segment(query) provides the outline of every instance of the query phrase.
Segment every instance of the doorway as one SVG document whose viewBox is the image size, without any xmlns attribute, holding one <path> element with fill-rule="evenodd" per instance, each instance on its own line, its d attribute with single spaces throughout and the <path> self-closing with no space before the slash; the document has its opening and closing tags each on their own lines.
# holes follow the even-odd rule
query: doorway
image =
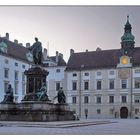
<svg viewBox="0 0 140 140">
<path fill-rule="evenodd" d="M 128 118 L 128 108 L 126 107 L 121 107 L 120 112 L 120 117 L 123 118 Z"/>
</svg>

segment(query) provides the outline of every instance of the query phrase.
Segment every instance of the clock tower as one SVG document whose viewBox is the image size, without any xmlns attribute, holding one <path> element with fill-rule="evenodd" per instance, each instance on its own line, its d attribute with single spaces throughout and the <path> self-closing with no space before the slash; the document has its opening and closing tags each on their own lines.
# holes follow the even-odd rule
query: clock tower
<svg viewBox="0 0 140 140">
<path fill-rule="evenodd" d="M 132 28 L 131 25 L 129 21 L 129 16 L 127 16 L 127 21 L 124 28 L 124 33 L 122 37 L 121 38 L 121 51 L 122 55 L 132 56 L 132 55 L 134 48 L 135 40 L 134 42 L 135 38 L 132 34 L 131 31 Z"/>
</svg>

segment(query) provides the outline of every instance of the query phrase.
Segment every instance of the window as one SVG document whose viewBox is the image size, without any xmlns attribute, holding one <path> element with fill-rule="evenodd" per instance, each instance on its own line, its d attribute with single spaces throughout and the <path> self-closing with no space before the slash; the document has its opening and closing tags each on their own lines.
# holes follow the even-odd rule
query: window
<svg viewBox="0 0 140 140">
<path fill-rule="evenodd" d="M 72 90 L 77 90 L 77 82 L 73 81 L 72 84 Z"/>
<path fill-rule="evenodd" d="M 97 104 L 101 104 L 101 96 L 97 96 L 96 98 L 96 102 Z"/>
<path fill-rule="evenodd" d="M 77 73 L 73 73 L 73 77 L 76 77 L 77 75 Z"/>
<path fill-rule="evenodd" d="M 60 69 L 56 69 L 56 72 L 59 73 L 60 71 Z"/>
<path fill-rule="evenodd" d="M 101 72 L 97 72 L 97 76 L 101 76 Z"/>
<path fill-rule="evenodd" d="M 135 108 L 135 114 L 137 115 L 139 112 L 139 108 Z"/>
<path fill-rule="evenodd" d="M 97 114 L 101 114 L 101 110 L 99 109 L 97 109 Z"/>
<path fill-rule="evenodd" d="M 4 77 L 7 78 L 9 77 L 9 69 L 5 68 L 4 71 Z"/>
<path fill-rule="evenodd" d="M 84 90 L 89 90 L 89 83 L 90 82 L 86 81 L 84 83 Z"/>
<path fill-rule="evenodd" d="M 136 73 L 140 73 L 140 69 L 136 69 L 135 72 Z"/>
<path fill-rule="evenodd" d="M 7 81 L 5 81 L 4 84 L 4 93 L 6 93 L 8 86 L 9 82 Z"/>
<path fill-rule="evenodd" d="M 15 71 L 15 80 L 18 80 L 18 71 Z"/>
<path fill-rule="evenodd" d="M 134 102 L 136 103 L 140 103 L 140 96 L 134 96 Z"/>
<path fill-rule="evenodd" d="M 135 88 L 140 88 L 140 78 L 136 78 L 138 79 L 135 79 Z"/>
<path fill-rule="evenodd" d="M 57 92 L 60 88 L 60 82 L 56 82 L 56 90 Z"/>
<path fill-rule="evenodd" d="M 122 89 L 126 89 L 127 87 L 127 81 L 128 80 L 124 79 L 122 81 Z"/>
<path fill-rule="evenodd" d="M 25 81 L 25 75 L 23 71 L 22 74 L 22 81 Z"/>
<path fill-rule="evenodd" d="M 84 99 L 84 103 L 87 104 L 89 103 L 89 99 L 88 96 L 85 96 Z"/>
<path fill-rule="evenodd" d="M 101 80 L 97 80 L 97 90 L 101 90 Z"/>
<path fill-rule="evenodd" d="M 8 64 L 9 63 L 8 59 L 5 59 L 5 64 Z"/>
<path fill-rule="evenodd" d="M 85 76 L 89 76 L 89 73 L 87 72 L 84 73 Z"/>
<path fill-rule="evenodd" d="M 114 75 L 115 72 L 113 71 L 109 71 L 109 75 Z"/>
<path fill-rule="evenodd" d="M 126 103 L 127 101 L 126 96 L 124 94 L 122 97 L 122 103 Z"/>
<path fill-rule="evenodd" d="M 25 65 L 22 65 L 22 68 L 25 69 Z"/>
<path fill-rule="evenodd" d="M 114 89 L 114 79 L 110 79 L 109 82 L 109 89 Z"/>
<path fill-rule="evenodd" d="M 76 97 L 72 97 L 72 103 L 75 104 L 76 104 Z"/>
<path fill-rule="evenodd" d="M 18 94 L 18 82 L 15 82 L 15 94 Z"/>
<path fill-rule="evenodd" d="M 19 63 L 15 62 L 15 66 L 18 66 L 18 64 Z"/>
<path fill-rule="evenodd" d="M 114 96 L 110 95 L 112 96 L 109 96 L 109 103 L 114 103 Z"/>
</svg>

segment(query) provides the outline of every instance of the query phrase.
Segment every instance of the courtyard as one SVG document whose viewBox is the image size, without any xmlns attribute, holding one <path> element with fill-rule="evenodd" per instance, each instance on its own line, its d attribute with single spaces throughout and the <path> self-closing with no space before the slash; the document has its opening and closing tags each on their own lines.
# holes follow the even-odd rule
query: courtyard
<svg viewBox="0 0 140 140">
<path fill-rule="evenodd" d="M 79 121 L 70 121 L 46 122 L 13 122 L 7 121 L 9 122 L 4 121 L 0 121 L 0 135 L 139 135 L 140 133 L 140 120 L 138 119 L 93 119 L 82 119 Z"/>
</svg>

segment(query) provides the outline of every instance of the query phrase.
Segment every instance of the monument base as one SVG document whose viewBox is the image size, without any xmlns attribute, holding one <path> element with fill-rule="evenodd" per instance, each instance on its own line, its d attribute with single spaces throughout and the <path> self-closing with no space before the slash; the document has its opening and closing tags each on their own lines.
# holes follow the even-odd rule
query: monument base
<svg viewBox="0 0 140 140">
<path fill-rule="evenodd" d="M 73 112 L 69 110 L 68 104 L 57 104 L 47 103 L 28 101 L 29 102 L 19 103 L 12 103 L 0 104 L 0 120 L 3 121 L 59 121 L 74 120 L 76 119 L 74 115 L 73 116 Z"/>
</svg>

